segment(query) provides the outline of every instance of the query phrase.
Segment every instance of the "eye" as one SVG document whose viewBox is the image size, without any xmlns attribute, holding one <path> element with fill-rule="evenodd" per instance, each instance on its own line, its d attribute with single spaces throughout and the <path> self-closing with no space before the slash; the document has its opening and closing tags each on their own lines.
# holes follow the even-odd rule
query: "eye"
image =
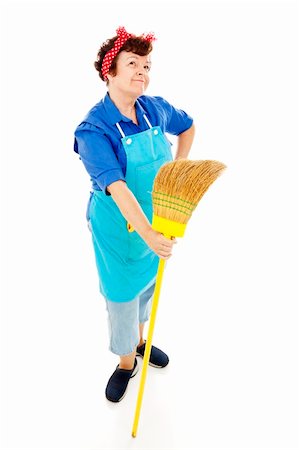
<svg viewBox="0 0 299 450">
<path fill-rule="evenodd" d="M 135 65 L 137 63 L 135 61 L 131 61 L 130 60 L 129 65 Z"/>
<path fill-rule="evenodd" d="M 145 65 L 144 67 L 147 72 L 149 72 L 151 68 L 149 65 Z"/>
</svg>

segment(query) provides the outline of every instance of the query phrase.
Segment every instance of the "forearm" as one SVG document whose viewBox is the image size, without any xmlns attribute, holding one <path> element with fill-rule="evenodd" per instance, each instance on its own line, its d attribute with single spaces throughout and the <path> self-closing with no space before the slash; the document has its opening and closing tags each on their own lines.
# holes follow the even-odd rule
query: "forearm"
<svg viewBox="0 0 299 450">
<path fill-rule="evenodd" d="M 194 138 L 195 132 L 195 127 L 193 123 L 192 126 L 187 130 L 179 135 L 178 136 L 178 144 L 176 153 L 175 158 L 175 160 L 182 158 L 187 158 L 189 154 Z"/>
<path fill-rule="evenodd" d="M 119 180 L 109 185 L 107 189 L 110 193 L 121 212 L 124 217 L 142 238 L 142 239 L 146 240 L 148 233 L 152 230 L 151 225 L 139 204 L 131 190 L 127 186 L 127 184 L 123 181 Z"/>
</svg>

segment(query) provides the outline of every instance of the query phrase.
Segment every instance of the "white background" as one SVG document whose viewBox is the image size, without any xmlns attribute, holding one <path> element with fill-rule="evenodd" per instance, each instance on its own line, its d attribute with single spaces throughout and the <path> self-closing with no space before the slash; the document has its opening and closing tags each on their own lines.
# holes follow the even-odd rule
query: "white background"
<svg viewBox="0 0 299 450">
<path fill-rule="evenodd" d="M 107 2 L 5 2 L 2 9 L 3 69 L 2 121 L 5 139 L 1 140 L 1 175 L 4 283 L 1 298 L 1 327 L 2 449 L 290 449 L 298 448 L 298 87 L 298 1 L 125 1 Z M 199 203 L 166 268 L 153 343 L 168 353 L 171 361 L 165 370 L 149 368 L 137 438 L 130 437 L 141 370 L 130 383 L 126 397 L 120 404 L 109 404 L 104 395 L 106 384 L 118 361 L 108 349 L 108 332 L 104 302 L 98 291 L 98 282 L 90 236 L 84 219 L 90 184 L 88 174 L 72 149 L 74 129 L 92 106 L 104 96 L 105 88 L 92 65 L 102 41 L 112 37 L 120 24 L 133 34 L 154 31 L 159 40 L 154 44 L 152 78 L 147 94 L 162 96 L 194 117 L 197 132 L 190 159 L 218 159 L 229 167 Z"/>
</svg>

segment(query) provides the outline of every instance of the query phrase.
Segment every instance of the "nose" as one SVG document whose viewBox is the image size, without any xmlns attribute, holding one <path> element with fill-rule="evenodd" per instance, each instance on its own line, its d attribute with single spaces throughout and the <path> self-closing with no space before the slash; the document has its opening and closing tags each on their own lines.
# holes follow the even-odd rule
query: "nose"
<svg viewBox="0 0 299 450">
<path fill-rule="evenodd" d="M 139 66 L 137 69 L 137 74 L 140 75 L 144 75 L 145 71 L 144 67 L 143 66 Z"/>
</svg>

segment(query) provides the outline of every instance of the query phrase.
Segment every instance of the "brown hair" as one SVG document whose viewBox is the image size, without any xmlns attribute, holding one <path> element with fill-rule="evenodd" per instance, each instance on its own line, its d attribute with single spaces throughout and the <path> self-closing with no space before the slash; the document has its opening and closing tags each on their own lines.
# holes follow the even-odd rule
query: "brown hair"
<svg viewBox="0 0 299 450">
<path fill-rule="evenodd" d="M 140 56 L 144 56 L 149 54 L 152 50 L 152 43 L 146 40 L 142 36 L 138 37 L 132 37 L 128 39 L 120 49 L 122 51 L 132 52 Z M 103 60 L 107 52 L 113 48 L 114 44 L 118 37 L 116 36 L 112 38 L 105 41 L 100 48 L 97 55 L 97 61 L 94 62 L 94 66 L 99 73 L 99 77 L 104 81 L 101 70 L 102 66 Z M 119 52 L 112 62 L 110 68 L 109 73 L 114 76 L 116 73 L 116 63 L 118 58 Z"/>
</svg>

